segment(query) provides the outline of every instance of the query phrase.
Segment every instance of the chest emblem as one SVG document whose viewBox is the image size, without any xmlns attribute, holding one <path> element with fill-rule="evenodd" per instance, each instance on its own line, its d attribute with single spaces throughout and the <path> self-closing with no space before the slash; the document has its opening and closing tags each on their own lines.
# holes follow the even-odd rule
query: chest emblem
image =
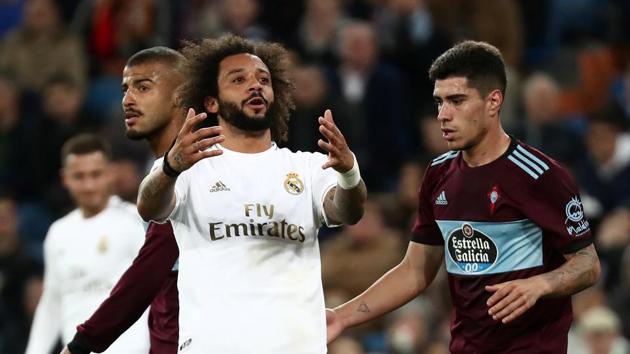
<svg viewBox="0 0 630 354">
<path fill-rule="evenodd" d="M 298 195 L 302 193 L 304 190 L 304 185 L 298 174 L 294 172 L 287 173 L 287 177 L 284 182 L 284 187 L 286 191 L 290 194 L 294 195 Z"/>
<path fill-rule="evenodd" d="M 477 230 L 470 224 L 465 223 L 459 228 L 453 230 L 449 236 L 447 247 L 449 255 L 459 268 L 466 273 L 473 274 L 483 273 L 495 264 L 498 258 L 498 250 L 497 246 L 493 240 L 481 231 Z"/>
<path fill-rule="evenodd" d="M 492 215 L 495 213 L 497 204 L 501 198 L 501 195 L 497 186 L 496 185 L 492 187 L 492 188 L 488 193 L 487 195 L 489 199 L 490 203 L 490 214 Z"/>
<path fill-rule="evenodd" d="M 104 254 L 107 252 L 108 248 L 108 239 L 106 235 L 103 235 L 97 245 L 97 249 L 98 253 L 103 254 Z"/>
</svg>

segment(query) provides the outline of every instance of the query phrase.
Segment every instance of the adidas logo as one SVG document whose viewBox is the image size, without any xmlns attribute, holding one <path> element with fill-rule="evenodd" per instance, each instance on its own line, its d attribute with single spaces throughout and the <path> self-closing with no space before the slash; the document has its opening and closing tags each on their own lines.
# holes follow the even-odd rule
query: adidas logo
<svg viewBox="0 0 630 354">
<path fill-rule="evenodd" d="M 223 182 L 219 181 L 217 182 L 216 182 L 214 186 L 211 187 L 209 191 L 210 193 L 224 191 L 230 191 L 230 190 Z"/>
<path fill-rule="evenodd" d="M 445 191 L 442 191 L 436 199 L 435 204 L 436 205 L 448 205 L 448 202 L 446 198 Z"/>
</svg>

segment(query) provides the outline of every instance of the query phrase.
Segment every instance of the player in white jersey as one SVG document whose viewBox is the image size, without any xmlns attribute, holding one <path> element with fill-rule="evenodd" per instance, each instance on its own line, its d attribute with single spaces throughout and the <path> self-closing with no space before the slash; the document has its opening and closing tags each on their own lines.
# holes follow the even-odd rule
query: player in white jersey
<svg viewBox="0 0 630 354">
<path fill-rule="evenodd" d="M 76 209 L 52 224 L 44 242 L 45 273 L 43 293 L 35 313 L 26 353 L 31 354 L 50 353 L 60 336 L 67 343 L 75 333 L 75 325 L 93 312 L 108 294 L 120 276 L 131 263 L 143 242 L 144 229 L 133 205 L 112 195 L 112 178 L 109 162 L 110 155 L 107 143 L 98 137 L 90 134 L 82 134 L 69 139 L 62 148 L 62 180 L 77 205 Z M 147 319 L 146 314 L 104 353 L 131 353 L 144 354 L 148 353 L 149 344 Z"/>
<path fill-rule="evenodd" d="M 187 81 L 181 92 L 182 106 L 191 108 L 174 144 L 164 158 L 145 179 L 140 188 L 138 210 L 146 220 L 171 220 L 180 251 L 179 268 L 180 322 L 179 349 L 181 353 L 280 354 L 321 354 L 326 352 L 326 330 L 317 233 L 322 224 L 356 223 L 362 215 L 366 192 L 354 157 L 328 110 L 318 121 L 324 138 L 317 143 L 329 154 L 290 151 L 278 147 L 274 142 L 286 139 L 288 117 L 293 104 L 286 68 L 287 54 L 280 46 L 266 43 L 255 44 L 237 37 L 230 36 L 215 40 L 205 40 L 198 44 L 189 44 L 182 50 L 187 59 Z M 209 127 L 195 129 L 202 123 Z"/>
</svg>

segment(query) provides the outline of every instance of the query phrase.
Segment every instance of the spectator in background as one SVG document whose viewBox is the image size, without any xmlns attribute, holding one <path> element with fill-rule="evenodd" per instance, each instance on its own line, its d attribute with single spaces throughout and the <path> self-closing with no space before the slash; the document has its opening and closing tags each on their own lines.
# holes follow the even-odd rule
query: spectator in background
<svg viewBox="0 0 630 354">
<path fill-rule="evenodd" d="M 336 55 L 337 49 L 337 43 L 339 32 L 343 27 L 349 23 L 350 19 L 345 16 L 342 1 L 340 0 L 308 0 L 306 3 L 306 8 L 298 27 L 298 30 L 293 33 L 292 45 L 306 62 L 312 62 L 324 65 L 334 66 L 339 63 Z"/>
<path fill-rule="evenodd" d="M 410 119 L 409 107 L 410 103 L 406 94 L 404 80 L 399 70 L 380 61 L 375 31 L 372 24 L 365 22 L 355 22 L 344 27 L 340 34 L 339 48 L 341 64 L 330 74 L 331 86 L 334 95 L 342 97 L 352 113 L 346 122 L 351 129 L 344 131 L 347 142 L 351 145 L 362 168 L 363 177 L 371 191 L 385 191 L 394 189 L 396 173 L 409 151 L 410 132 L 406 128 Z"/>
<path fill-rule="evenodd" d="M 118 77 L 122 71 L 127 58 L 139 50 L 151 46 L 165 44 L 170 40 L 170 27 L 171 23 L 169 1 L 165 0 L 136 0 L 132 1 L 120 0 L 83 0 L 77 7 L 72 23 L 73 30 L 82 35 L 90 57 L 90 70 L 91 76 L 113 76 Z"/>
<path fill-rule="evenodd" d="M 43 114 L 35 125 L 34 131 L 30 133 L 29 139 L 33 139 L 38 144 L 30 144 L 29 149 L 25 156 L 29 162 L 29 170 L 27 175 L 21 177 L 29 182 L 21 192 L 21 196 L 33 198 L 38 196 L 42 198 L 53 212 L 58 216 L 65 214 L 73 207 L 68 195 L 62 186 L 59 177 L 60 164 L 59 153 L 64 142 L 72 136 L 82 132 L 95 130 L 97 126 L 83 110 L 83 102 L 85 94 L 84 88 L 70 77 L 61 75 L 54 77 L 44 86 L 42 101 Z"/>
<path fill-rule="evenodd" d="M 269 35 L 268 31 L 265 26 L 258 22 L 260 7 L 258 0 L 218 0 L 199 3 L 196 13 L 189 13 L 195 26 L 188 27 L 188 36 L 195 38 L 201 38 L 205 37 L 216 38 L 229 34 L 234 34 L 251 40 L 262 41 L 268 39 Z"/>
<path fill-rule="evenodd" d="M 27 0 L 24 7 L 24 20 L 23 25 L 7 35 L 0 46 L 0 69 L 14 73 L 20 88 L 36 92 L 40 92 L 51 78 L 61 73 L 71 78 L 81 86 L 85 85 L 86 77 L 86 61 L 84 52 L 79 38 L 68 32 L 61 20 L 58 6 L 54 0 Z"/>
<path fill-rule="evenodd" d="M 618 106 L 612 105 L 604 110 L 590 116 L 586 138 L 586 144 L 588 151 L 577 164 L 576 173 L 576 178 L 584 193 L 595 199 L 598 203 L 602 212 L 598 215 L 592 215 L 593 218 L 600 218 L 605 214 L 619 206 L 630 205 L 630 154 L 630 135 L 627 131 L 628 124 Z"/>
<path fill-rule="evenodd" d="M 294 96 L 296 108 L 291 117 L 289 124 L 289 134 L 287 145 L 294 151 L 298 150 L 303 151 L 320 151 L 317 142 L 319 137 L 317 117 L 328 108 L 335 112 L 335 120 L 341 131 L 348 131 L 353 129 L 348 124 L 349 108 L 342 99 L 331 92 L 329 85 L 321 69 L 315 65 L 307 64 L 296 64 L 292 70 L 292 76 L 295 87 Z"/>
<path fill-rule="evenodd" d="M 588 310 L 582 315 L 578 322 L 578 329 L 581 335 L 581 338 L 584 345 L 574 349 L 571 353 L 580 354 L 627 354 L 630 350 L 630 346 L 627 340 L 621 334 L 621 323 L 619 318 L 611 309 L 606 306 L 599 306 Z"/>
<path fill-rule="evenodd" d="M 383 210 L 385 220 L 388 226 L 405 233 L 412 227 L 417 206 L 417 193 L 422 181 L 426 167 L 425 162 L 421 161 L 409 160 L 402 165 L 398 175 L 397 190 L 393 193 L 386 194 L 380 199 L 380 203 Z"/>
<path fill-rule="evenodd" d="M 551 157 L 571 168 L 575 167 L 576 160 L 580 159 L 585 153 L 585 148 L 583 144 L 580 129 L 585 124 L 584 120 L 577 116 L 575 117 L 563 116 L 560 111 L 560 89 L 557 82 L 550 76 L 544 73 L 534 73 L 523 82 L 523 90 L 524 119 L 520 123 L 520 127 L 513 130 L 519 138 L 531 145 L 545 152 Z"/>
<path fill-rule="evenodd" d="M 367 354 L 363 347 L 361 343 L 356 339 L 352 337 L 347 336 L 343 336 L 333 343 L 328 346 L 328 354 Z"/>
</svg>

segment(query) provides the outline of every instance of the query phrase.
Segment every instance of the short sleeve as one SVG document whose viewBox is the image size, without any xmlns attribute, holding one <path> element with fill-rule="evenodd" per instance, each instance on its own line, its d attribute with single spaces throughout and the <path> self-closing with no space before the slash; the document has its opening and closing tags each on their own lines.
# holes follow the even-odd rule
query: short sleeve
<svg viewBox="0 0 630 354">
<path fill-rule="evenodd" d="M 539 181 L 533 187 L 532 198 L 528 198 L 528 203 L 532 203 L 531 207 L 525 208 L 526 213 L 529 218 L 543 229 L 545 237 L 549 237 L 553 247 L 564 254 L 573 253 L 591 244 L 592 236 L 589 223 L 585 215 L 581 200 L 579 196 L 577 186 L 566 170 L 556 165 L 540 177 Z"/>
<path fill-rule="evenodd" d="M 418 208 L 417 213 L 412 231 L 411 241 L 424 244 L 433 245 L 444 245 L 444 241 L 442 235 L 434 217 L 431 202 L 432 187 L 433 182 L 431 173 L 432 169 L 428 168 L 426 172 L 419 192 L 418 201 Z"/>
<path fill-rule="evenodd" d="M 331 224 L 325 214 L 323 206 L 326 194 L 334 187 L 337 185 L 336 171 L 332 168 L 322 169 L 322 167 L 326 161 L 327 157 L 326 155 L 319 153 L 313 153 L 310 161 L 312 196 L 314 209 L 317 215 L 317 219 L 320 224 L 324 224 L 329 227 L 341 226 L 337 224 Z"/>
</svg>

